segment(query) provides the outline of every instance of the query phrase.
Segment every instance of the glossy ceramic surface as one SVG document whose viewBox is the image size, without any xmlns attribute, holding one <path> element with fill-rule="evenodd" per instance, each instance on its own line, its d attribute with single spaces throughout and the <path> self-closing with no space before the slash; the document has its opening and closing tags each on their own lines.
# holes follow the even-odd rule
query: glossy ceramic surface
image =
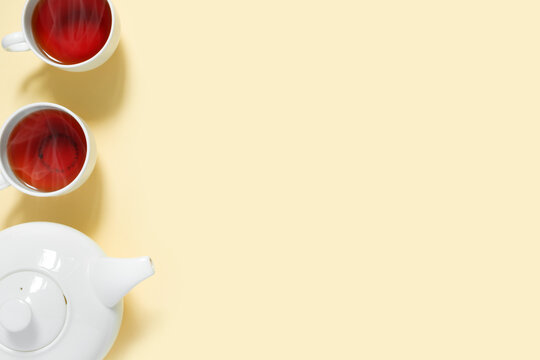
<svg viewBox="0 0 540 360">
<path fill-rule="evenodd" d="M 136 284 L 153 273 L 153 267 L 149 258 L 125 259 L 106 258 L 102 250 L 88 237 L 75 229 L 54 223 L 37 222 L 18 225 L 0 232 L 0 329 L 0 359 L 5 360 L 24 358 L 47 360 L 69 359 L 90 360 L 102 359 L 112 346 L 120 327 L 123 308 L 122 297 Z"/>
</svg>

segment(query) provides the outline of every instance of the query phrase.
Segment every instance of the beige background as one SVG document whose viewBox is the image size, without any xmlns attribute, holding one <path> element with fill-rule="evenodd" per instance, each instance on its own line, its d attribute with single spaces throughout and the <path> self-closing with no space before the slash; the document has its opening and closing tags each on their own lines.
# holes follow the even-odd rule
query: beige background
<svg viewBox="0 0 540 360">
<path fill-rule="evenodd" d="M 0 194 L 0 224 L 2 228 L 27 221 L 48 220 L 71 225 L 92 237 L 112 256 L 152 255 L 158 269 L 155 277 L 140 285 L 126 299 L 125 323 L 108 360 L 131 359 L 540 359 L 540 169 L 540 29 L 538 1 L 161 1 L 116 0 L 124 29 L 120 49 L 105 66 L 86 74 L 69 74 L 44 66 L 34 55 L 1 53 L 0 120 L 29 102 L 52 101 L 69 107 L 89 123 L 97 138 L 100 156 L 95 174 L 82 189 L 64 198 L 39 200 L 8 189 Z M 0 20 L 1 33 L 19 30 L 23 0 L 2 1 Z"/>
</svg>

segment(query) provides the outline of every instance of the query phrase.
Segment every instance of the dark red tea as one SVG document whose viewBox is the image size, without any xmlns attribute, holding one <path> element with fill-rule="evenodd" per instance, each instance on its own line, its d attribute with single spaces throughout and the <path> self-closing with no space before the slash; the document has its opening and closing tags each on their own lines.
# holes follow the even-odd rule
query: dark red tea
<svg viewBox="0 0 540 360">
<path fill-rule="evenodd" d="M 75 64 L 88 60 L 98 53 L 105 44 L 110 34 L 112 23 L 112 15 L 111 10 L 106 0 L 40 0 L 35 8 L 32 19 L 32 28 L 35 41 L 44 53 L 54 61 L 63 64 Z"/>
<path fill-rule="evenodd" d="M 12 131 L 8 140 L 7 153 L 11 169 L 18 178 L 28 186 L 39 191 L 49 192 L 59 190 L 71 183 L 81 171 L 85 161 L 87 149 L 86 138 L 83 130 L 79 124 L 71 115 L 59 110 L 47 109 L 32 113 L 19 122 Z"/>
</svg>

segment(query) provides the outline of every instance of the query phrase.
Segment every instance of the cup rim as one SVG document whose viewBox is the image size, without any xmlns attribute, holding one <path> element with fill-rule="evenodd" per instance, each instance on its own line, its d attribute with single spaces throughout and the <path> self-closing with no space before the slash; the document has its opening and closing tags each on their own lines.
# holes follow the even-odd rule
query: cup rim
<svg viewBox="0 0 540 360">
<path fill-rule="evenodd" d="M 87 65 L 93 62 L 102 55 L 109 46 L 113 39 L 113 35 L 117 20 L 115 13 L 114 7 L 111 0 L 106 0 L 107 3 L 111 12 L 111 26 L 107 40 L 100 50 L 93 56 L 85 61 L 74 64 L 63 64 L 55 62 L 45 55 L 43 53 L 36 44 L 32 37 L 29 36 L 27 32 L 27 12 L 29 12 L 29 6 L 32 1 L 37 2 L 41 0 L 27 0 L 24 7 L 22 15 L 22 32 L 28 45 L 29 45 L 33 53 L 34 53 L 42 60 L 48 64 L 63 69 L 73 69 Z M 35 6 L 32 10 L 32 14 L 28 15 L 31 20 Z M 32 30 L 32 24 L 30 23 L 28 27 Z"/>
<path fill-rule="evenodd" d="M 11 115 L 5 122 L 0 131 L 0 169 L 5 179 L 15 188 L 29 195 L 40 197 L 51 197 L 65 194 L 70 192 L 79 186 L 79 183 L 83 177 L 89 165 L 92 148 L 91 136 L 87 125 L 80 117 L 70 110 L 63 106 L 58 104 L 46 102 L 39 102 L 26 105 L 20 108 Z M 74 180 L 62 188 L 51 192 L 45 192 L 33 189 L 23 184 L 13 173 L 10 165 L 4 163 L 4 154 L 8 152 L 3 146 L 8 142 L 3 140 L 10 135 L 14 127 L 13 122 L 19 123 L 24 117 L 19 117 L 22 113 L 27 112 L 30 114 L 41 109 L 53 109 L 62 111 L 73 117 L 77 122 L 83 131 L 85 138 L 87 149 L 84 164 Z M 9 134 L 5 133 L 8 127 L 11 127 Z"/>
</svg>

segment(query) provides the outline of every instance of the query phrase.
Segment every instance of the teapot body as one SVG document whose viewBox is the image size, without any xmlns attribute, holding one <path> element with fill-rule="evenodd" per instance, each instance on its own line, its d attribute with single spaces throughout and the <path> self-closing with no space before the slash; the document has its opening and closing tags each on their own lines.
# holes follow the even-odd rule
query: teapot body
<svg viewBox="0 0 540 360">
<path fill-rule="evenodd" d="M 84 360 L 98 360 L 104 358 L 112 346 L 120 328 L 124 304 L 121 300 L 111 306 L 106 306 L 96 293 L 95 284 L 90 281 L 92 264 L 106 257 L 104 253 L 94 241 L 75 229 L 59 224 L 43 222 L 35 222 L 15 226 L 0 232 L 0 360 L 30 359 L 43 360 L 73 359 Z M 24 301 L 33 306 L 39 306 L 32 311 L 36 317 L 29 322 L 26 330 L 14 332 L 6 335 L 10 324 L 20 325 L 25 313 Z M 1 313 L 2 305 L 20 307 L 20 316 L 17 318 L 12 311 L 5 311 L 3 327 Z M 50 311 L 64 315 L 51 318 Z"/>
</svg>

